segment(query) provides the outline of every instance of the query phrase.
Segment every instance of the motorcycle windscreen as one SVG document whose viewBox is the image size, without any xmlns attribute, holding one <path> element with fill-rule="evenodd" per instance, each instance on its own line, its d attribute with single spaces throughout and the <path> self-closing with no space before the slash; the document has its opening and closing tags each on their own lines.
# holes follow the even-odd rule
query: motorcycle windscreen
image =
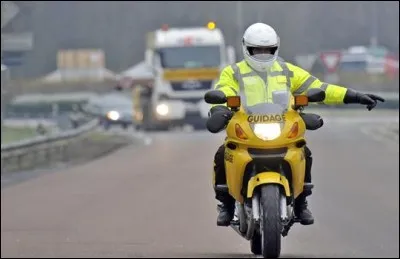
<svg viewBox="0 0 400 259">
<path fill-rule="evenodd" d="M 247 114 L 281 114 L 286 112 L 289 108 L 293 97 L 290 90 L 290 82 L 282 68 L 277 61 L 274 61 L 274 56 L 267 54 L 252 55 L 252 58 L 260 62 L 261 71 L 256 71 L 249 76 L 243 76 L 244 89 L 240 92 L 242 105 Z"/>
<path fill-rule="evenodd" d="M 258 76 L 247 76 L 243 77 L 244 84 L 245 86 L 243 91 L 241 91 L 241 100 L 243 109 L 246 114 L 249 115 L 249 121 L 250 126 L 256 134 L 258 136 L 262 135 L 260 138 L 264 140 L 272 140 L 279 136 L 284 125 L 285 120 L 284 118 L 285 114 L 291 107 L 292 102 L 294 98 L 290 90 L 290 83 L 278 62 L 274 62 L 272 66 L 270 66 L 263 72 L 257 72 Z M 265 56 L 264 59 L 269 60 Z"/>
</svg>

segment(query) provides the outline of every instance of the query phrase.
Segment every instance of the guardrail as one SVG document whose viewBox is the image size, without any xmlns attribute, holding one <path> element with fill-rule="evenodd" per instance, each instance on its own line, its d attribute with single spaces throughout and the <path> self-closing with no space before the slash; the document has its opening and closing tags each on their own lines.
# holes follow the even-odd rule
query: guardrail
<svg viewBox="0 0 400 259">
<path fill-rule="evenodd" d="M 32 169 L 56 160 L 64 162 L 68 160 L 68 148 L 72 142 L 85 137 L 86 135 L 97 127 L 98 123 L 98 119 L 94 119 L 78 128 L 53 134 L 49 136 L 39 136 L 31 139 L 14 142 L 9 144 L 1 145 L 1 173 L 26 169 Z"/>
</svg>

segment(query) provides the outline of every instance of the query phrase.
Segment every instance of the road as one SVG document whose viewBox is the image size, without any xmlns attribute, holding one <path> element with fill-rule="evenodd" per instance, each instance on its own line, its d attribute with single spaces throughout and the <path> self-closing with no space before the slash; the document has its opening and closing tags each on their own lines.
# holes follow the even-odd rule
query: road
<svg viewBox="0 0 400 259">
<path fill-rule="evenodd" d="M 47 173 L 40 173 L 36 176 L 13 182 L 11 176 L 2 176 L 1 205 L 1 257 L 230 257 L 251 257 L 248 242 L 241 238 L 231 228 L 216 227 L 216 203 L 211 185 L 212 158 L 223 137 L 205 132 L 187 133 L 178 132 L 166 133 L 148 134 L 152 140 L 141 146 L 129 146 L 110 155 L 83 165 Z M 282 257 L 399 257 L 399 141 L 371 136 L 364 130 L 388 122 L 398 121 L 398 113 L 363 112 L 363 116 L 350 115 L 326 114 L 324 127 L 318 131 L 307 133 L 314 160 L 313 170 L 314 192 L 308 201 L 316 219 L 314 225 L 308 226 L 295 225 L 283 242 Z"/>
</svg>

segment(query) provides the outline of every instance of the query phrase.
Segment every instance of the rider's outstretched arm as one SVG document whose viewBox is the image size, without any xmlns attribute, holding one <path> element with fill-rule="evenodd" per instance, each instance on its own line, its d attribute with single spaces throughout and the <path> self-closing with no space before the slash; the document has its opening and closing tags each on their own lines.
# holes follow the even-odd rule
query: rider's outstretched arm
<svg viewBox="0 0 400 259">
<path fill-rule="evenodd" d="M 342 104 L 347 91 L 347 88 L 340 86 L 323 82 L 318 79 L 305 70 L 299 67 L 289 63 L 287 63 L 288 67 L 294 73 L 291 92 L 295 94 L 305 94 L 306 91 L 312 88 L 319 88 L 325 91 L 326 97 L 323 103 L 326 104 Z"/>
<path fill-rule="evenodd" d="M 364 94 L 348 88 L 341 86 L 320 81 L 319 79 L 311 75 L 310 73 L 299 67 L 289 63 L 287 63 L 289 69 L 294 72 L 292 87 L 291 91 L 295 94 L 301 94 L 305 93 L 308 89 L 313 88 L 319 88 L 325 91 L 326 95 L 325 100 L 322 102 L 329 105 L 355 103 L 365 104 L 369 110 L 370 110 L 376 106 L 378 100 L 383 102 L 385 100 L 378 96 L 371 94 Z"/>
</svg>

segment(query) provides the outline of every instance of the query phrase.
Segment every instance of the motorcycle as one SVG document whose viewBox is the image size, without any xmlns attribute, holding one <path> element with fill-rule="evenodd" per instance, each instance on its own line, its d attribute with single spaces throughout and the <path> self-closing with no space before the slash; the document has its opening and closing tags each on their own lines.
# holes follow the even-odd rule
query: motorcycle
<svg viewBox="0 0 400 259">
<path fill-rule="evenodd" d="M 306 95 L 293 96 L 288 88 L 284 90 L 273 92 L 271 100 L 262 101 L 255 105 L 241 104 L 244 96 L 232 96 L 226 97 L 222 91 L 216 90 L 207 91 L 203 99 L 210 104 L 225 104 L 230 110 L 230 114 L 222 116 L 218 115 L 209 117 L 207 124 L 208 130 L 213 133 L 219 132 L 225 128 L 227 135 L 224 143 L 225 147 L 224 159 L 227 183 L 226 185 L 217 185 L 216 189 L 229 193 L 236 201 L 235 216 L 230 225 L 239 235 L 250 241 L 251 250 L 254 255 L 263 255 L 264 258 L 279 257 L 281 252 L 281 236 L 286 237 L 293 224 L 299 222 L 294 213 L 294 207 L 295 199 L 302 193 L 310 196 L 313 185 L 304 183 L 305 167 L 305 149 L 306 141 L 304 136 L 306 129 L 315 130 L 323 126 L 323 121 L 321 117 L 315 114 L 301 112 L 311 102 L 322 102 L 325 98 L 325 91 L 318 89 L 310 89 Z"/>
</svg>

